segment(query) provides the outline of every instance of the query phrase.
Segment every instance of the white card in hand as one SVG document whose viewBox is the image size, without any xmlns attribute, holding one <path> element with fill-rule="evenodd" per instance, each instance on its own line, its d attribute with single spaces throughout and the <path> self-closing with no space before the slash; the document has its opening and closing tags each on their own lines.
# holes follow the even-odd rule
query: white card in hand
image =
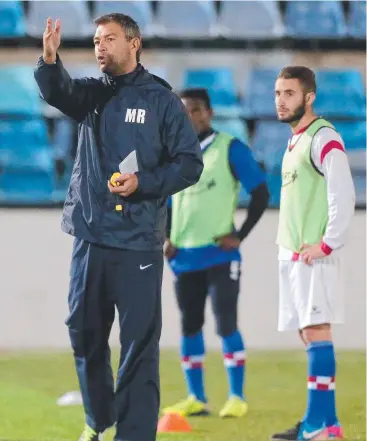
<svg viewBox="0 0 367 441">
<path fill-rule="evenodd" d="M 119 170 L 121 174 L 128 173 L 126 174 L 131 174 L 135 173 L 139 171 L 137 160 L 136 152 L 134 149 L 119 165 Z"/>
</svg>

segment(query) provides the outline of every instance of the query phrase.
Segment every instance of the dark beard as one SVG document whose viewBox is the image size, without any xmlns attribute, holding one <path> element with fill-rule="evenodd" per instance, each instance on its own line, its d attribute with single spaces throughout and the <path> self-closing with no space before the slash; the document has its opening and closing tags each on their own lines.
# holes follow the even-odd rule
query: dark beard
<svg viewBox="0 0 367 441">
<path fill-rule="evenodd" d="M 304 99 L 302 104 L 294 111 L 293 115 L 286 119 L 280 119 L 279 121 L 283 123 L 292 123 L 297 122 L 304 116 L 305 112 L 305 99 Z"/>
</svg>

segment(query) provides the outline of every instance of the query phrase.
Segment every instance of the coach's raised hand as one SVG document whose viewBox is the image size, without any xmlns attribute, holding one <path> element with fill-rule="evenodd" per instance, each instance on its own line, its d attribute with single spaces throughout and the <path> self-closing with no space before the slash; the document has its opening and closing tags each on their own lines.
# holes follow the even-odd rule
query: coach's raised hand
<svg viewBox="0 0 367 441">
<path fill-rule="evenodd" d="M 57 51 L 60 45 L 61 41 L 61 36 L 60 31 L 61 27 L 61 23 L 59 19 L 56 19 L 55 23 L 55 27 L 53 29 L 53 23 L 51 18 L 48 18 L 46 24 L 46 28 L 43 35 L 43 58 L 46 64 L 51 64 L 56 61 Z"/>
</svg>

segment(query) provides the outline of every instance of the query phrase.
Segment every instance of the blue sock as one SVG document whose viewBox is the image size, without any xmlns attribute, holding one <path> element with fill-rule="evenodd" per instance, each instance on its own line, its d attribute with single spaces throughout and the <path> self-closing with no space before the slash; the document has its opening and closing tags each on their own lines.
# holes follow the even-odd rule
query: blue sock
<svg viewBox="0 0 367 441">
<path fill-rule="evenodd" d="M 205 351 L 202 330 L 200 332 L 192 336 L 187 337 L 183 336 L 181 342 L 181 355 L 182 357 L 181 362 L 185 377 L 188 389 L 190 395 L 194 395 L 197 399 L 203 402 L 207 402 L 204 389 L 203 368 L 203 362 Z"/>
<path fill-rule="evenodd" d="M 321 427 L 324 423 L 328 426 L 335 425 L 338 421 L 335 404 L 335 384 L 336 364 L 333 343 L 330 341 L 318 341 L 310 344 L 307 349 L 308 357 L 308 405 L 304 419 L 306 423 L 315 428 Z"/>
<path fill-rule="evenodd" d="M 244 344 L 241 335 L 237 329 L 232 335 L 222 338 L 224 361 L 225 366 L 227 370 L 229 385 L 229 392 L 230 396 L 235 395 L 245 400 L 244 390 L 245 372 L 245 355 Z"/>
</svg>

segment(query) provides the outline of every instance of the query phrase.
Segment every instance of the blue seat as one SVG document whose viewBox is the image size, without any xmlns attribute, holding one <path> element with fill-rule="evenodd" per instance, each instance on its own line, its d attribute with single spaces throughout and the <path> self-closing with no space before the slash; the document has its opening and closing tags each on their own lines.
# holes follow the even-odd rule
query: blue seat
<svg viewBox="0 0 367 441">
<path fill-rule="evenodd" d="M 42 114 L 42 103 L 39 94 L 39 90 L 34 78 L 34 70 L 33 66 L 8 66 L 0 68 L 0 114 L 6 114 L 13 115 L 15 114 L 27 116 L 38 116 Z"/>
<path fill-rule="evenodd" d="M 10 147 L 0 149 L 0 161 L 1 167 L 10 167 L 14 169 L 22 169 L 25 174 L 29 170 L 42 168 L 43 169 L 50 169 L 53 165 L 55 157 L 54 153 L 49 145 L 14 145 Z"/>
<path fill-rule="evenodd" d="M 366 125 L 365 121 L 332 121 L 335 127 L 343 138 L 344 143 L 349 162 L 353 175 L 366 175 Z"/>
<path fill-rule="evenodd" d="M 354 38 L 359 39 L 366 39 L 366 1 L 349 1 L 349 15 L 347 21 L 347 29 L 348 35 Z"/>
<path fill-rule="evenodd" d="M 227 133 L 237 138 L 246 144 L 249 144 L 249 135 L 247 126 L 240 118 L 222 119 L 214 118 L 212 122 L 212 126 L 215 130 Z"/>
<path fill-rule="evenodd" d="M 279 171 L 275 171 L 274 173 L 270 172 L 267 173 L 267 179 L 266 179 L 269 192 L 270 196 L 268 204 L 269 208 L 279 208 L 280 202 L 281 180 L 281 176 Z M 251 196 L 247 194 L 245 190 L 241 188 L 239 199 L 239 207 L 247 207 Z"/>
<path fill-rule="evenodd" d="M 159 36 L 171 38 L 200 37 L 208 38 L 213 34 L 217 18 L 216 15 L 214 0 L 208 0 L 204 1 L 196 0 L 191 1 L 159 1 L 156 18 L 157 32 Z"/>
<path fill-rule="evenodd" d="M 25 182 L 25 170 L 9 168 L 4 170 L 0 174 L 0 203 L 5 204 L 19 204 L 23 205 L 44 204 L 48 204 L 63 201 L 63 196 L 57 190 L 55 179 L 55 171 L 52 169 L 37 169 L 27 170 Z"/>
<path fill-rule="evenodd" d="M 276 117 L 276 112 L 274 100 L 274 92 L 275 82 L 281 68 L 277 68 L 256 68 L 251 70 L 245 81 L 243 107 L 244 105 L 244 115 L 249 118 L 261 118 Z"/>
<path fill-rule="evenodd" d="M 0 1 L 0 38 L 8 38 L 21 37 L 25 36 L 25 20 L 23 8 L 21 1 L 14 0 L 12 1 Z"/>
<path fill-rule="evenodd" d="M 337 121 L 331 121 L 335 127 L 342 137 L 347 151 L 351 150 L 360 149 L 366 149 L 366 125 L 365 121 Z"/>
<path fill-rule="evenodd" d="M 138 24 L 141 31 L 144 37 L 148 37 L 152 35 L 153 14 L 151 5 L 150 1 L 146 0 L 132 1 L 109 1 L 97 0 L 94 2 L 95 8 L 94 13 L 98 16 L 108 14 L 112 12 L 121 13 L 131 16 Z"/>
<path fill-rule="evenodd" d="M 273 0 L 267 1 L 257 0 L 259 1 L 223 1 L 221 4 L 221 10 L 218 22 L 219 31 L 221 35 L 230 38 L 250 38 L 273 39 L 282 36 L 284 32 L 279 6 L 277 1 Z"/>
<path fill-rule="evenodd" d="M 341 1 L 330 0 L 328 1 L 290 1 L 286 3 L 286 10 L 285 17 L 286 31 L 289 36 L 308 39 L 317 38 L 337 38 L 346 36 L 347 31 L 343 8 Z"/>
<path fill-rule="evenodd" d="M 267 171 L 272 172 L 280 171 L 282 161 L 284 153 L 287 147 L 288 141 L 291 136 L 291 132 L 288 125 L 275 121 L 260 121 L 256 123 L 255 132 L 252 143 L 255 160 L 256 159 L 265 165 Z"/>
<path fill-rule="evenodd" d="M 61 21 L 63 39 L 71 39 L 84 38 L 93 35 L 95 27 L 92 23 L 87 2 L 86 0 L 41 1 L 30 0 L 27 23 L 27 33 L 34 37 L 41 37 L 45 29 L 47 17 L 59 18 Z"/>
<path fill-rule="evenodd" d="M 0 149 L 9 148 L 15 145 L 23 146 L 32 145 L 44 145 L 49 142 L 47 126 L 45 120 L 42 118 L 14 119 L 5 119 L 5 118 L 0 121 Z"/>
<path fill-rule="evenodd" d="M 208 90 L 211 100 L 212 107 L 218 116 L 232 117 L 240 115 L 241 109 L 239 101 L 237 97 L 236 87 L 232 70 L 224 67 L 218 68 L 194 69 L 186 70 L 184 74 L 184 88 L 205 88 Z"/>
<path fill-rule="evenodd" d="M 280 199 L 281 187 L 282 181 L 280 172 L 276 172 L 272 173 L 267 174 L 267 183 L 270 196 L 269 201 L 269 207 L 274 208 L 279 208 L 280 204 Z"/>
<path fill-rule="evenodd" d="M 316 71 L 317 93 L 315 104 L 315 111 L 320 114 L 329 118 L 337 117 L 344 118 L 364 118 L 366 114 L 366 109 L 364 88 L 362 75 L 360 71 L 351 69 L 347 70 L 324 69 Z"/>
<path fill-rule="evenodd" d="M 366 208 L 366 174 L 365 172 L 360 174 L 353 173 L 353 180 L 355 189 L 356 199 L 356 207 L 365 208 Z"/>
</svg>

